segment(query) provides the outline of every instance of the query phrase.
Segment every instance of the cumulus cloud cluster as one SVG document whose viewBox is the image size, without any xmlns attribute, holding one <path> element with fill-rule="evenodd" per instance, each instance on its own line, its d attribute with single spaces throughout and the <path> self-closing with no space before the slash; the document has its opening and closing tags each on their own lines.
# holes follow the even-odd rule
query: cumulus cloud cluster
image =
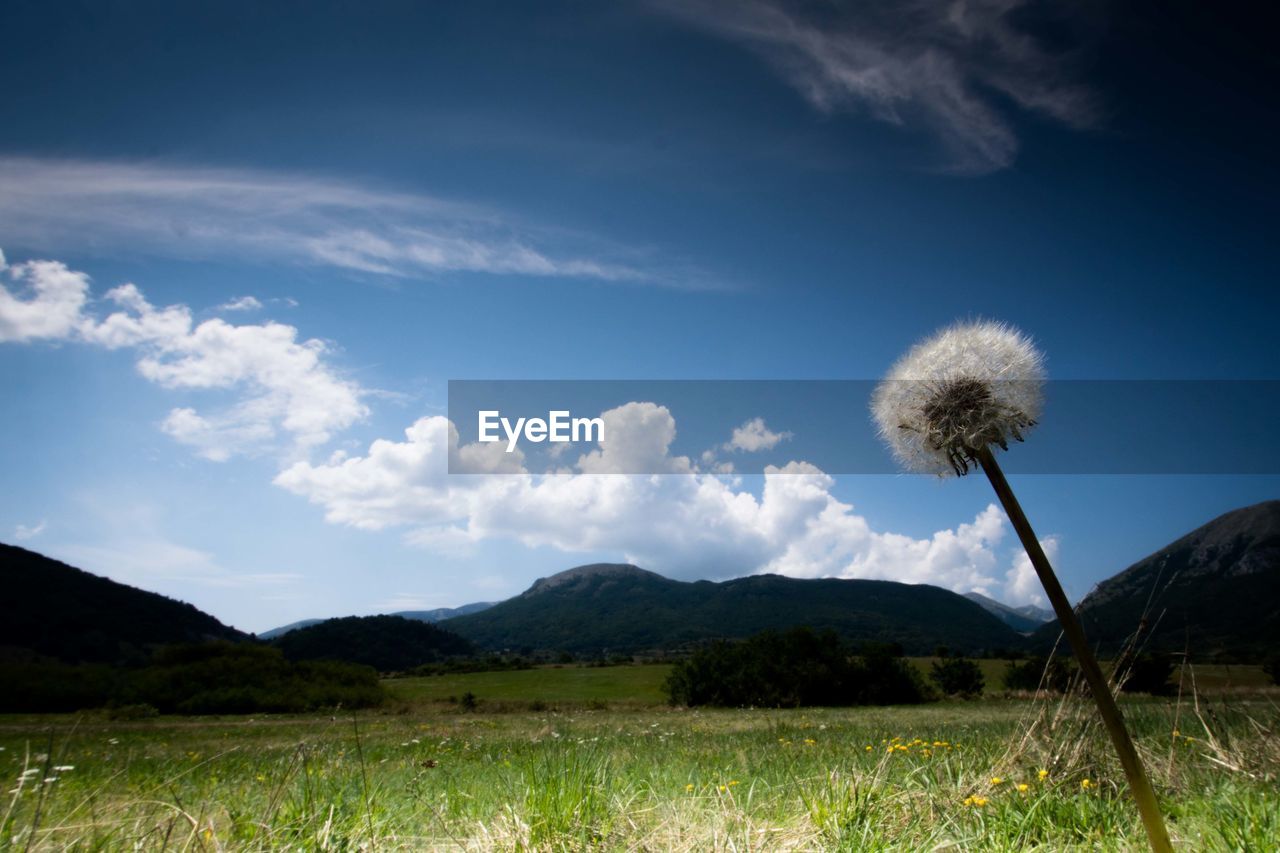
<svg viewBox="0 0 1280 853">
<path fill-rule="evenodd" d="M 1017 154 L 1018 138 L 999 101 L 1003 98 L 1026 110 L 1073 127 L 1089 127 L 1098 112 L 1093 95 L 1072 77 L 1093 29 L 1085 4 L 1034 4 L 1027 0 L 911 0 L 889 3 L 818 4 L 795 0 L 651 0 L 655 6 L 695 26 L 758 51 L 816 108 L 824 112 L 858 109 L 888 124 L 919 127 L 933 134 L 945 148 L 949 168 L 960 173 L 986 173 L 1010 166 Z M 1053 32 L 1053 39 L 1037 36 L 1037 32 Z"/>
<path fill-rule="evenodd" d="M 359 385 L 338 375 L 325 359 L 329 346 L 317 339 L 299 341 L 296 327 L 273 322 L 234 325 L 218 317 L 196 324 L 189 306 L 154 307 L 134 284 L 124 284 L 105 293 L 106 315 L 92 309 L 89 277 L 56 261 L 38 260 L 3 268 L 14 289 L 0 282 L 0 342 L 69 341 L 115 349 L 130 348 L 137 353 L 136 369 L 146 379 L 168 389 L 232 392 L 235 399 L 231 406 L 205 414 L 187 406 L 171 410 L 161 427 L 176 440 L 194 446 L 204 457 L 222 461 L 239 452 L 252 452 L 274 446 L 282 433 L 300 450 L 318 445 L 368 415 Z"/>
<path fill-rule="evenodd" d="M 299 460 L 276 476 L 275 484 L 324 508 L 328 521 L 369 530 L 404 528 L 408 541 L 431 547 L 459 547 L 489 539 L 511 539 L 530 547 L 549 546 L 567 552 L 608 551 L 673 577 L 710 578 L 769 572 L 798 577 L 874 578 L 933 584 L 960 591 L 976 590 L 1020 603 L 1039 600 L 1018 564 L 1003 567 L 999 549 L 1006 527 L 996 506 L 988 506 L 973 521 L 922 539 L 874 530 L 852 507 L 833 496 L 834 479 L 805 461 L 766 467 L 758 497 L 741 479 L 698 470 L 686 457 L 669 455 L 677 425 L 668 409 L 650 402 L 632 402 L 603 413 L 609 444 L 581 455 L 573 465 L 558 474 L 538 475 L 525 470 L 522 459 L 507 460 L 506 477 L 476 474 L 494 469 L 488 459 L 478 459 L 495 445 L 460 444 L 458 431 L 448 419 L 439 416 L 422 418 L 406 429 L 403 441 L 376 440 L 363 456 L 339 456 L 321 464 Z M 618 474 L 612 471 L 635 471 L 639 460 L 648 470 L 680 472 L 681 476 Z"/>
<path fill-rule="evenodd" d="M 781 442 L 792 437 L 792 433 L 787 431 L 776 432 L 769 429 L 762 418 L 757 417 L 746 422 L 733 430 L 730 440 L 724 445 L 724 449 L 731 451 L 754 452 L 772 449 Z"/>
<path fill-rule="evenodd" d="M 922 539 L 874 529 L 850 505 L 834 497 L 834 478 L 803 460 L 767 466 L 756 491 L 713 457 L 696 462 L 672 452 L 677 423 L 666 406 L 635 401 L 601 413 L 607 438 L 553 474 L 534 474 L 519 451 L 508 454 L 500 443 L 462 444 L 454 424 L 444 417 L 422 417 L 406 429 L 402 440 L 376 439 L 361 457 L 338 452 L 318 463 L 307 453 L 366 416 L 365 389 L 338 374 L 328 361 L 329 348 L 322 340 L 302 340 L 293 326 L 272 322 L 233 324 L 220 317 L 196 323 L 187 305 L 155 307 L 133 283 L 114 287 L 98 302 L 92 299 L 89 277 L 55 261 L 30 261 L 9 267 L 0 256 L 0 326 L 0 342 L 71 342 L 136 353 L 136 370 L 148 380 L 169 390 L 229 392 L 232 404 L 208 413 L 186 406 L 173 408 L 160 424 L 166 433 L 214 461 L 277 445 L 283 434 L 297 454 L 273 479 L 276 485 L 323 508 L 328 522 L 369 530 L 403 529 L 407 542 L 436 549 L 464 549 L 484 540 L 499 539 L 569 552 L 608 552 L 674 577 L 719 578 L 766 572 L 802 577 L 879 578 L 981 592 L 1016 603 L 1039 603 L 1038 583 L 1024 556 L 1002 566 L 1003 517 L 993 504 L 969 522 Z M 790 437 L 755 417 L 739 426 L 719 448 L 731 452 L 767 451 Z M 1049 539 L 1045 548 L 1054 554 L 1058 541 Z M 23 533 L 34 537 L 44 524 Z"/>
</svg>

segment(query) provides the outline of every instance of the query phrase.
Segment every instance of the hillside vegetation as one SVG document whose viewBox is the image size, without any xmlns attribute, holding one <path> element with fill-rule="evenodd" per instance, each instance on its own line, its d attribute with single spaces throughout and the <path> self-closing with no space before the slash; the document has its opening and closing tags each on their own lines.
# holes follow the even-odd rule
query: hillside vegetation
<svg viewBox="0 0 1280 853">
<path fill-rule="evenodd" d="M 153 651 L 162 645 L 216 640 L 241 641 L 248 635 L 227 626 L 194 606 L 97 576 L 23 548 L 0 544 L 0 641 L 8 659 L 52 658 L 63 662 L 134 663 L 148 661 Z"/>
<path fill-rule="evenodd" d="M 1260 660 L 1280 647 L 1280 501 L 1270 501 L 1226 513 L 1099 584 L 1082 602 L 1077 610 L 1087 636 L 1106 653 L 1114 654 L 1137 632 L 1139 641 L 1148 651 L 1188 652 L 1194 660 Z M 1033 637 L 1038 646 L 1049 647 L 1058 636 L 1057 621 L 1042 627 Z"/>
<path fill-rule="evenodd" d="M 668 650 L 719 638 L 742 638 L 767 630 L 785 630 L 798 626 L 834 630 L 847 642 L 858 645 L 869 642 L 897 644 L 908 653 L 926 654 L 943 645 L 963 654 L 1017 647 L 1024 639 L 983 607 L 954 593 L 936 587 L 867 580 L 800 580 L 768 574 L 720 582 L 680 582 L 628 565 L 598 564 L 575 568 L 535 582 L 526 592 L 481 612 L 440 623 L 486 649 L 538 650 L 555 649 L 591 656 L 656 649 Z"/>
<path fill-rule="evenodd" d="M 470 654 L 474 650 L 471 643 L 454 633 L 429 623 L 397 616 L 368 616 L 333 619 L 297 629 L 277 637 L 272 642 L 289 660 L 337 660 L 369 666 L 383 672 L 401 671 L 453 656 Z"/>
</svg>

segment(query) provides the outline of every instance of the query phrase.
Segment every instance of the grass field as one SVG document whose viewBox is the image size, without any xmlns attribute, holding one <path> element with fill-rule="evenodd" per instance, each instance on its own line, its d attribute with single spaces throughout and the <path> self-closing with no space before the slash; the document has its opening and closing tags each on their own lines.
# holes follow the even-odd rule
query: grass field
<svg viewBox="0 0 1280 853">
<path fill-rule="evenodd" d="M 662 684 L 671 669 L 671 665 L 653 664 L 641 666 L 592 667 L 554 666 L 525 670 L 436 676 L 423 678 L 390 679 L 384 682 L 395 697 L 412 702 L 430 701 L 445 702 L 470 692 L 484 703 L 512 703 L 580 704 L 605 702 L 611 705 L 655 705 L 664 702 Z M 1195 683 L 1199 690 L 1252 689 L 1269 685 L 1269 679 L 1258 665 L 1214 666 L 1195 667 Z M 1001 678 L 1007 665 L 1003 660 L 980 660 L 988 695 L 997 695 L 1003 691 Z M 911 658 L 912 662 L 926 677 L 935 658 Z"/>
<path fill-rule="evenodd" d="M 415 678 L 389 679 L 384 682 L 395 697 L 410 701 L 445 701 L 470 692 L 483 701 L 493 702 L 600 703 L 638 705 L 657 705 L 665 701 L 661 686 L 671 669 L 670 665 L 590 667 L 564 666 L 497 672 L 485 672 Z"/>
<path fill-rule="evenodd" d="M 951 845 L 989 849 L 1142 849 L 1144 837 L 1107 744 L 1081 701 L 996 699 L 901 708 L 690 711 L 643 704 L 664 675 L 662 666 L 486 673 L 393 683 L 400 698 L 388 712 L 291 717 L 165 718 L 128 722 L 97 715 L 0 718 L 0 769 L 10 787 L 0 810 L 0 845 L 16 849 L 617 849 L 632 850 L 925 849 Z M 1280 716 L 1275 692 L 1201 699 L 1199 712 L 1187 701 L 1136 699 L 1124 703 L 1156 782 L 1175 838 L 1186 849 L 1271 850 L 1280 834 Z M 609 705 L 486 713 L 486 698 Z M 477 713 L 465 713 L 441 700 L 468 689 L 483 699 Z"/>
</svg>

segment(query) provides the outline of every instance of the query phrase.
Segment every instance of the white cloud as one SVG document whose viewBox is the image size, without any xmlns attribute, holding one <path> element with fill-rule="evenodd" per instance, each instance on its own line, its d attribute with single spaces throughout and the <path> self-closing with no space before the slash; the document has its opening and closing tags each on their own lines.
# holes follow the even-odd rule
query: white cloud
<svg viewBox="0 0 1280 853">
<path fill-rule="evenodd" d="M 706 286 L 702 277 L 654 269 L 638 253 L 560 229 L 536 229 L 475 206 L 313 177 L 256 171 L 143 164 L 0 157 L 0 231 L 10 243 L 45 251 L 63 251 L 72 246 L 91 252 L 104 245 L 187 259 L 217 259 L 233 254 L 239 258 L 330 266 L 351 271 L 401 277 L 433 276 L 445 273 L 479 273 L 639 282 L 676 287 Z M 222 310 L 244 310 L 257 306 L 241 299 Z"/>
<path fill-rule="evenodd" d="M 934 134 L 946 148 L 949 168 L 962 173 L 985 173 L 1011 165 L 1019 144 L 1010 121 L 1002 113 L 993 94 L 1006 97 L 1020 107 L 1077 128 L 1090 125 L 1097 113 L 1090 93 L 1070 79 L 1082 47 L 1047 49 L 1017 20 L 1046 13 L 1026 0 L 959 0 L 953 3 L 916 0 L 893 4 L 808 4 L 795 0 L 652 0 L 653 5 L 698 27 L 760 51 L 815 108 L 825 112 L 862 109 L 880 121 L 899 126 L 918 126 Z M 1083 9 L 1068 8 L 1078 32 L 1092 34 Z"/>
<path fill-rule="evenodd" d="M 57 339 L 66 337 L 75 331 L 88 298 L 89 280 L 85 274 L 69 270 L 64 264 L 54 261 L 34 261 L 14 266 L 0 266 L 22 289 L 16 294 L 0 283 L 0 342 L 23 342 L 40 339 Z"/>
<path fill-rule="evenodd" d="M 758 417 L 748 421 L 734 429 L 730 441 L 724 445 L 724 449 L 730 451 L 753 452 L 771 449 L 782 441 L 789 439 L 794 435 L 790 432 L 774 432 L 768 429 L 763 419 Z"/>
<path fill-rule="evenodd" d="M 218 307 L 217 310 L 225 312 L 245 312 L 261 310 L 263 307 L 263 303 L 255 297 L 251 295 L 246 295 L 231 300 Z"/>
<path fill-rule="evenodd" d="M 70 545 L 57 547 L 56 553 L 58 557 L 95 573 L 108 576 L 118 581 L 145 588 L 154 588 L 161 583 L 176 583 L 214 588 L 243 589 L 289 586 L 302 580 L 302 574 L 286 572 L 245 573 L 229 570 L 219 564 L 213 554 L 161 538 L 149 537 L 127 538 L 100 545 Z"/>
<path fill-rule="evenodd" d="M 381 600 L 373 605 L 371 609 L 376 612 L 381 613 L 404 611 L 430 610 L 443 606 L 440 602 L 440 597 L 408 592 L 396 592 L 391 596 Z"/>
<path fill-rule="evenodd" d="M 14 538 L 18 541 L 24 541 L 32 539 L 40 535 L 46 530 L 47 522 L 44 519 L 35 525 L 29 526 L 22 524 L 16 525 L 14 532 Z"/>
<path fill-rule="evenodd" d="M 1025 551 L 1020 549 L 1014 554 L 1013 565 L 1006 573 L 1001 600 L 1009 604 L 1017 606 L 1028 604 L 1043 607 L 1046 603 L 1040 581 Z M 1040 539 L 1040 544 L 1051 564 L 1056 560 L 1060 549 L 1061 539 L 1055 535 Z"/>
<path fill-rule="evenodd" d="M 872 529 L 866 520 L 832 495 L 833 478 L 803 461 L 767 467 L 758 497 L 735 478 L 702 473 L 599 475 L 604 470 L 663 470 L 654 454 L 660 453 L 668 469 L 689 472 L 688 459 L 666 455 L 676 427 L 668 410 L 650 403 L 632 403 L 603 413 L 611 447 L 584 454 L 570 473 L 539 475 L 519 471 L 502 476 L 448 475 L 449 460 L 464 453 L 453 425 L 443 417 L 422 418 L 405 431 L 405 441 L 376 440 L 365 454 L 324 463 L 297 462 L 276 477 L 276 484 L 323 507 L 329 522 L 373 530 L 404 528 L 407 542 L 432 547 L 506 538 L 531 547 L 549 546 L 567 552 L 607 552 L 677 578 L 728 577 L 767 571 L 797 577 L 877 578 L 938 585 L 958 591 L 1000 588 L 999 549 L 1004 533 L 1003 515 L 992 504 L 972 521 L 922 539 Z"/>
<path fill-rule="evenodd" d="M 137 370 L 146 379 L 168 389 L 230 392 L 236 398 L 230 406 L 206 415 L 188 407 L 174 408 L 160 424 L 166 433 L 214 460 L 225 460 L 235 453 L 259 451 L 272 447 L 283 432 L 299 451 L 326 442 L 332 434 L 364 418 L 368 411 L 361 399 L 367 392 L 356 383 L 339 376 L 325 361 L 330 347 L 318 339 L 300 341 L 295 327 L 273 322 L 236 325 L 217 317 L 195 325 L 191 310 L 182 304 L 155 309 L 135 285 L 126 283 L 107 292 L 104 298 L 117 309 L 101 318 L 85 310 L 89 300 L 89 278 L 54 261 L 33 261 L 13 266 L 8 272 L 14 280 L 28 283 L 32 295 L 22 300 L 0 286 L 0 341 L 23 342 L 46 340 L 86 343 L 112 349 L 131 348 L 137 351 Z"/>
</svg>

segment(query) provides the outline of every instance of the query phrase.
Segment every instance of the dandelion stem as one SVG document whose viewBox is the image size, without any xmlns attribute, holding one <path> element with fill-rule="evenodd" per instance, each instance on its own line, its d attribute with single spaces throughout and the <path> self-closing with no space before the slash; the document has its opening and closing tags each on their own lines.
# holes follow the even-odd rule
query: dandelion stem
<svg viewBox="0 0 1280 853">
<path fill-rule="evenodd" d="M 1029 522 L 989 448 L 984 446 L 975 452 L 978 461 L 988 477 L 1038 576 L 1080 666 L 1081 672 L 1095 700 L 1101 717 L 1120 759 L 1147 833 L 1151 847 L 1157 853 L 1165 853 L 1173 849 L 1166 831 L 1154 792 L 1141 760 L 1130 737 L 1119 708 L 1097 661 L 1088 645 L 1080 624 Z"/>
</svg>

